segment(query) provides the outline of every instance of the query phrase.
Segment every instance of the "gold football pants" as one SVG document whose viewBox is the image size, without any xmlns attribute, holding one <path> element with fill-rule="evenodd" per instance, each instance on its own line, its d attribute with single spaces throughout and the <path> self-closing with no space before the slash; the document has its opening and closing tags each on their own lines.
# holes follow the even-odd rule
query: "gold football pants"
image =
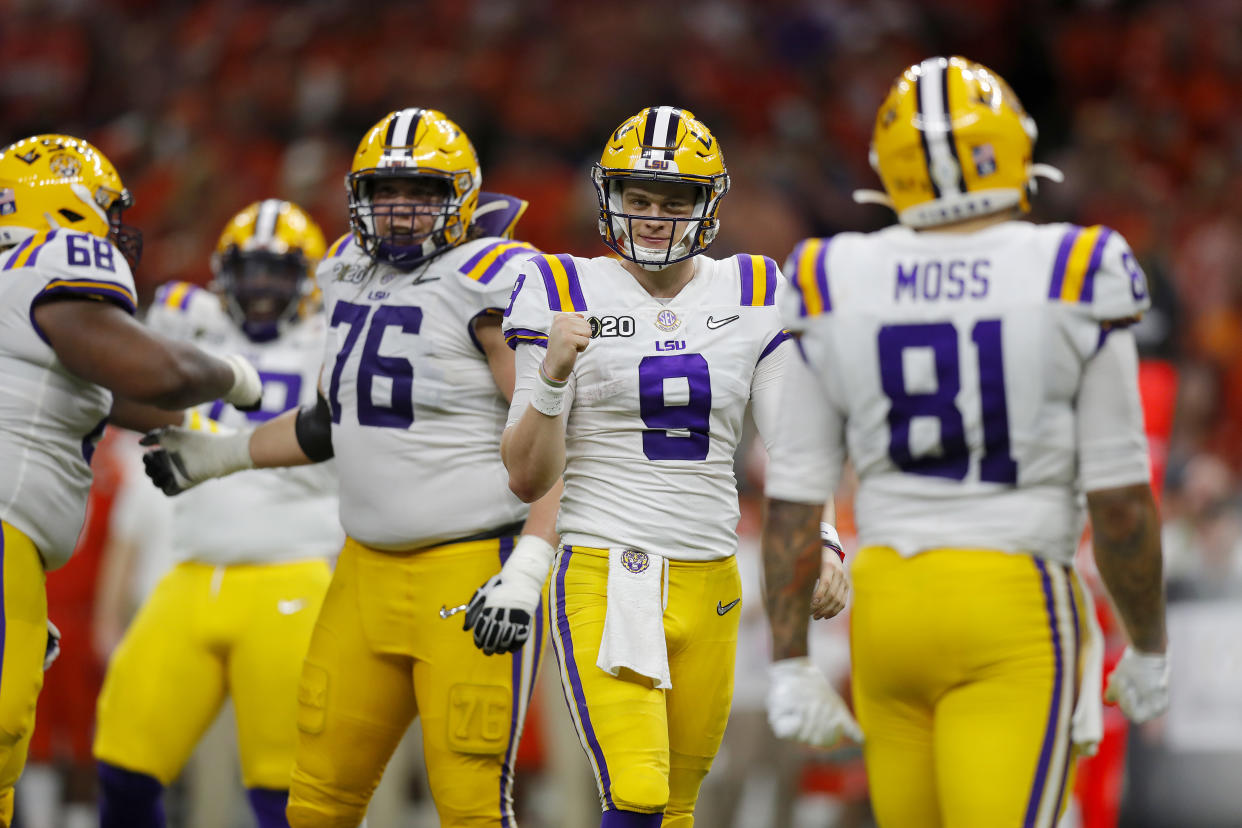
<svg viewBox="0 0 1242 828">
<path fill-rule="evenodd" d="M 485 656 L 462 628 L 462 614 L 441 618 L 440 608 L 465 603 L 479 586 L 498 571 L 513 546 L 512 537 L 453 544 L 401 554 L 378 551 L 347 538 L 315 629 L 298 691 L 300 734 L 288 812 L 292 828 L 356 828 L 387 762 L 415 715 L 422 718 L 423 744 L 429 784 L 443 826 L 514 826 L 512 794 L 514 759 L 533 685 L 542 634 L 542 612 L 537 614 L 529 643 L 514 655 Z"/>
<path fill-rule="evenodd" d="M 35 722 L 36 703 L 43 684 L 43 662 L 48 638 L 45 575 L 41 559 L 32 541 L 22 532 L 7 522 L 0 522 L 0 828 L 8 828 L 13 819 L 13 789 L 24 767 Z M 88 646 L 87 642 L 77 642 L 74 646 Z"/>
<path fill-rule="evenodd" d="M 672 686 L 669 690 L 653 689 L 650 680 L 632 674 L 610 675 L 596 666 L 607 607 L 608 550 L 574 546 L 560 549 L 549 588 L 549 616 L 564 694 L 582 745 L 597 779 L 602 808 L 664 814 L 664 828 L 691 827 L 699 789 L 721 744 L 731 706 L 741 590 L 734 558 L 711 562 L 669 562 L 667 606 L 663 618 Z"/>
<path fill-rule="evenodd" d="M 188 561 L 175 567 L 159 583 L 134 619 L 109 663 L 98 705 L 94 754 L 99 761 L 154 777 L 166 786 L 176 778 L 227 696 L 233 700 L 243 781 L 247 788 L 288 789 L 296 740 L 296 689 L 312 628 L 331 575 L 326 561 L 313 560 L 288 563 L 218 566 Z"/>
<path fill-rule="evenodd" d="M 1070 722 L 1078 691 L 1082 603 L 1069 567 L 1026 555 L 979 549 L 936 549 L 905 559 L 889 548 L 869 547 L 860 551 L 851 569 L 854 593 L 851 625 L 854 703 L 865 737 L 864 752 L 874 812 L 881 828 L 995 828 L 1053 826 L 1061 812 L 1074 757 L 1070 741 Z"/>
</svg>

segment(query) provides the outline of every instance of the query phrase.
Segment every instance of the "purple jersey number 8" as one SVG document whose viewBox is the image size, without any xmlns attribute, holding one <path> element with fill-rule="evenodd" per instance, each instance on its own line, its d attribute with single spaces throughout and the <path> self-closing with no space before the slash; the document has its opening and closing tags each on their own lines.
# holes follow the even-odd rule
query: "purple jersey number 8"
<svg viewBox="0 0 1242 828">
<path fill-rule="evenodd" d="M 708 364 L 701 354 L 644 356 L 639 365 L 639 392 L 640 414 L 647 428 L 642 435 L 644 455 L 650 460 L 703 460 L 707 458 L 710 443 L 709 432 L 712 399 Z M 688 386 L 688 399 L 685 404 L 669 405 L 665 398 L 665 380 L 685 378 Z"/>
<path fill-rule="evenodd" d="M 963 418 L 955 401 L 961 386 L 957 328 L 952 323 L 941 323 L 890 325 L 882 327 L 879 333 L 878 348 L 882 388 L 891 401 L 888 417 L 890 432 L 889 457 L 905 472 L 964 481 L 969 470 L 970 456 Z M 978 320 L 970 334 L 977 351 L 984 451 L 980 459 L 980 481 L 1012 485 L 1017 483 L 1017 464 L 1011 455 L 1002 348 L 1001 320 Z M 903 355 L 908 348 L 928 348 L 932 352 L 937 385 L 934 391 L 914 393 L 907 391 Z M 940 453 L 913 457 L 910 446 L 910 424 L 914 417 L 930 417 L 939 420 Z"/>
</svg>

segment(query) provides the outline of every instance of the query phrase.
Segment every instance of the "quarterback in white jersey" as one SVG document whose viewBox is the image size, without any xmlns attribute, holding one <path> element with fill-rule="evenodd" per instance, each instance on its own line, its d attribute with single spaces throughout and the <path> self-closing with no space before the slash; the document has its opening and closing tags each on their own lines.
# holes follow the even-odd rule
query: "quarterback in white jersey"
<svg viewBox="0 0 1242 828">
<path fill-rule="evenodd" d="M 93 449 L 109 419 L 126 428 L 170 418 L 167 410 L 222 397 L 246 407 L 259 402 L 259 375 L 242 358 L 216 359 L 191 346 L 156 337 L 133 320 L 135 289 L 131 268 L 142 248 L 138 232 L 120 223 L 121 212 L 133 202 L 111 163 L 90 143 L 65 135 L 39 135 L 19 141 L 0 152 L 0 403 L 0 717 L 0 826 L 8 826 L 12 817 L 12 788 L 24 765 L 45 658 L 55 655 L 56 637 L 48 627 L 44 573 L 62 566 L 70 556 L 84 517 Z"/>
<path fill-rule="evenodd" d="M 955 57 L 924 60 L 901 75 L 877 115 L 872 156 L 901 224 L 878 232 L 803 241 L 786 264 L 791 284 L 780 305 L 805 357 L 790 368 L 782 410 L 789 436 L 768 467 L 765 545 L 775 555 L 813 528 L 819 506 L 834 491 L 848 456 L 860 478 L 856 509 L 861 549 L 852 567 L 855 597 L 852 613 L 853 690 L 877 821 L 883 826 L 1056 825 L 1076 754 L 1098 742 L 1098 648 L 1089 601 L 1071 566 L 1086 510 L 1091 514 L 1097 563 L 1132 643 L 1112 676 L 1108 693 L 1137 722 L 1158 715 L 1168 704 L 1158 515 L 1151 494 L 1132 325 L 1149 306 L 1145 277 L 1123 238 L 1105 227 L 1021 222 L 1037 165 L 1030 165 L 1035 127 L 1003 80 L 979 64 Z"/>
<path fill-rule="evenodd" d="M 615 130 L 594 170 L 603 239 L 620 257 L 535 256 L 525 263 L 505 321 L 505 337 L 518 351 L 518 379 L 502 447 L 512 488 L 526 499 L 538 497 L 564 475 L 558 527 L 562 541 L 549 586 L 549 614 L 565 697 L 599 787 L 603 826 L 689 826 L 700 786 L 720 745 L 730 706 L 741 594 L 736 565 L 738 506 L 733 461 L 748 403 L 765 442 L 773 437 L 782 371 L 792 351 L 774 303 L 781 276 L 773 260 L 747 254 L 716 261 L 703 254 L 718 233 L 717 209 L 730 184 L 718 143 L 708 129 L 687 110 L 664 106 L 645 109 Z M 523 561 L 510 561 L 500 575 L 502 580 Z"/>
<path fill-rule="evenodd" d="M 160 792 L 179 775 L 201 735 L 228 698 L 236 712 L 242 778 L 260 826 L 282 828 L 296 740 L 296 688 L 311 631 L 330 578 L 326 559 L 340 548 L 335 473 L 331 463 L 292 469 L 252 470 L 225 480 L 210 481 L 172 501 L 173 557 L 179 561 L 148 597 L 111 659 L 99 701 L 94 745 L 101 790 L 101 828 L 163 824 Z M 311 297 L 312 271 L 325 250 L 323 235 L 307 214 L 291 202 L 269 199 L 247 206 L 227 223 L 212 261 L 216 279 L 211 292 L 180 281 L 159 288 L 146 323 L 165 335 L 190 341 L 213 353 L 245 355 L 257 368 L 264 387 L 259 409 L 242 413 L 220 400 L 187 412 L 187 426 L 200 429 L 240 429 L 315 401 L 325 336 L 324 317 Z"/>
<path fill-rule="evenodd" d="M 509 490 L 498 449 L 513 383 L 513 353 L 504 345 L 500 322 L 523 259 L 536 251 L 510 237 L 526 203 L 507 196 L 480 194 L 481 174 L 473 147 L 463 132 L 440 111 L 411 108 L 389 113 L 362 138 L 348 180 L 352 232 L 331 245 L 316 275 L 323 292 L 328 330 L 317 402 L 233 438 L 172 429 L 159 437 L 165 448 L 151 463 L 156 477 L 171 491 L 242 468 L 293 465 L 335 457 L 340 481 L 340 518 L 347 536 L 309 646 L 297 694 L 299 738 L 287 813 L 294 828 L 358 825 L 387 760 L 416 714 L 423 719 L 423 744 L 431 791 L 443 826 L 513 825 L 513 765 L 538 661 L 543 622 L 538 597 L 500 613 L 477 606 L 471 617 L 477 638 L 507 656 L 494 659 L 474 648 L 456 613 L 480 582 L 486 581 L 502 596 L 512 587 L 495 577 L 509 556 L 551 556 L 556 494 L 529 508 Z"/>
</svg>

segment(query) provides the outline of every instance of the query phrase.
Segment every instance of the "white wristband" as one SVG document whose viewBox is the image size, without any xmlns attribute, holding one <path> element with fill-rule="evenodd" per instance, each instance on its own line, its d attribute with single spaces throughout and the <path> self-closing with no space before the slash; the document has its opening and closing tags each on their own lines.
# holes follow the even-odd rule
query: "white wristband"
<svg viewBox="0 0 1242 828">
<path fill-rule="evenodd" d="M 567 381 L 554 381 L 547 377 L 541 364 L 538 373 L 538 378 L 530 400 L 531 406 L 537 411 L 549 417 L 555 417 L 561 414 L 564 408 L 565 397 L 568 386 Z"/>
<path fill-rule="evenodd" d="M 820 527 L 821 541 L 824 546 L 832 549 L 841 561 L 844 561 L 844 553 L 838 532 L 833 525 L 827 522 L 821 522 Z"/>
<path fill-rule="evenodd" d="M 222 398 L 225 402 L 245 408 L 257 405 L 262 397 L 262 382 L 257 371 L 252 364 L 238 354 L 230 354 L 223 357 L 224 361 L 230 365 L 234 375 L 234 381 L 232 386 Z"/>
</svg>

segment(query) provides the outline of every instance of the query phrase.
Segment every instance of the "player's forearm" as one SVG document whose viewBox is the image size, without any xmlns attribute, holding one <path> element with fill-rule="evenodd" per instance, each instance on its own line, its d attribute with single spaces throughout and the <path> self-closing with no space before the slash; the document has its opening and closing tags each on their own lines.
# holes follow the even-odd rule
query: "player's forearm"
<svg viewBox="0 0 1242 828">
<path fill-rule="evenodd" d="M 804 504 L 772 499 L 766 499 L 762 540 L 764 598 L 772 634 L 772 657 L 773 661 L 804 656 L 808 653 L 807 636 L 811 598 L 815 582 L 820 570 L 821 544 L 819 527 L 823 505 Z"/>
<path fill-rule="evenodd" d="M 142 433 L 163 427 L 181 425 L 185 416 L 185 411 L 170 410 L 136 402 L 116 395 L 109 417 L 109 423 L 118 427 Z"/>
<path fill-rule="evenodd" d="M 296 436 L 296 420 L 299 409 L 291 409 L 257 427 L 251 434 L 249 445 L 250 456 L 256 468 L 286 467 L 310 464 L 312 461 L 302 449 Z"/>
<path fill-rule="evenodd" d="M 1090 492 L 1087 497 L 1092 526 L 1095 558 L 1099 572 L 1134 648 L 1147 653 L 1162 653 L 1166 650 L 1165 609 L 1159 517 L 1149 485 L 1140 485 Z"/>
<path fill-rule="evenodd" d="M 542 414 L 529 406 L 516 425 L 506 430 L 502 438 L 501 449 L 502 459 L 509 473 L 509 488 L 524 502 L 533 502 L 546 495 L 559 480 L 565 465 L 565 444 L 563 415 L 552 417 Z"/>
<path fill-rule="evenodd" d="M 549 491 L 532 504 L 522 531 L 522 535 L 533 535 L 541 538 L 554 546 L 558 541 L 558 535 L 556 529 L 556 520 L 559 508 L 559 502 L 563 487 L 562 481 L 558 479 Z"/>
</svg>

